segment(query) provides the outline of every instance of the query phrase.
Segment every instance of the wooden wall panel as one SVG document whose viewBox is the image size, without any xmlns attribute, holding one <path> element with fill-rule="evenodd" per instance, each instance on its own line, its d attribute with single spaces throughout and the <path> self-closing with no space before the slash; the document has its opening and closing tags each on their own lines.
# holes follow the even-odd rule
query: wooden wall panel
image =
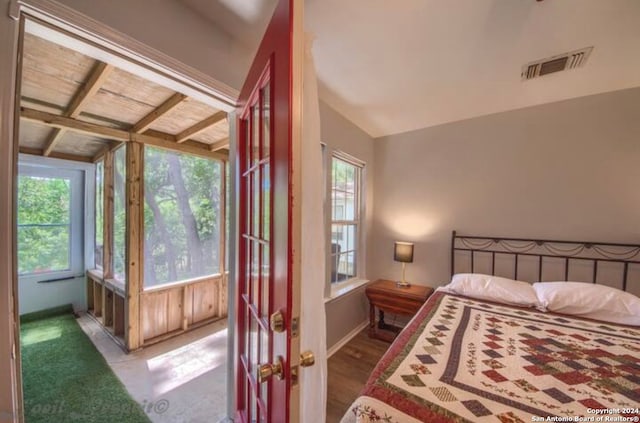
<svg viewBox="0 0 640 423">
<path fill-rule="evenodd" d="M 124 317 L 125 313 L 125 302 L 124 297 L 116 294 L 114 297 L 114 315 L 113 319 L 114 327 L 114 335 L 120 337 L 124 335 L 125 331 Z"/>
<path fill-rule="evenodd" d="M 114 295 L 112 290 L 102 285 L 103 290 L 102 303 L 103 318 L 103 322 L 102 322 L 104 326 L 109 327 L 113 325 L 113 297 Z"/>
<path fill-rule="evenodd" d="M 158 341 L 158 338 L 173 332 L 187 330 L 197 324 L 226 316 L 228 305 L 226 288 L 227 284 L 226 280 L 220 277 L 210 278 L 180 285 L 146 291 L 141 294 L 141 314 L 142 344 Z"/>
<path fill-rule="evenodd" d="M 221 279 L 219 293 L 218 297 L 219 305 L 219 310 L 218 312 L 220 317 L 226 317 L 228 313 L 228 275 L 224 275 Z"/>
<path fill-rule="evenodd" d="M 216 280 L 201 282 L 193 285 L 193 322 L 196 323 L 218 315 L 218 296 L 220 280 L 216 278 Z"/>
<path fill-rule="evenodd" d="M 193 324 L 193 285 L 186 285 L 184 293 L 184 318 L 186 319 L 187 325 Z"/>
<path fill-rule="evenodd" d="M 167 291 L 168 295 L 167 322 L 167 332 L 171 332 L 182 328 L 183 322 L 183 295 L 184 287 L 180 287 L 175 289 L 169 290 Z"/>
<path fill-rule="evenodd" d="M 156 292 L 146 293 L 142 295 L 141 308 L 143 335 L 144 340 L 150 339 L 168 332 L 168 323 L 167 314 L 168 300 L 169 296 L 167 291 L 158 291 Z"/>
</svg>

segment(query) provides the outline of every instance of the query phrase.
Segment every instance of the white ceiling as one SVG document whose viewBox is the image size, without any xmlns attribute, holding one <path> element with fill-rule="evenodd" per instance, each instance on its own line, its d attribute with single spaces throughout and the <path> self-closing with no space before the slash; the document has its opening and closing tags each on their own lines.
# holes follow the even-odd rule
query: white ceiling
<svg viewBox="0 0 640 423">
<path fill-rule="evenodd" d="M 322 99 L 373 137 L 383 136 L 464 119 L 582 96 L 640 86 L 640 0 L 483 0 L 404 0 L 400 2 L 385 0 L 305 0 L 305 28 L 316 35 L 314 54 Z M 273 8 L 275 0 L 181 0 L 245 44 L 250 52 L 254 52 Z M 588 46 L 595 47 L 585 67 L 524 82 L 520 78 L 521 66 L 527 62 Z"/>
</svg>

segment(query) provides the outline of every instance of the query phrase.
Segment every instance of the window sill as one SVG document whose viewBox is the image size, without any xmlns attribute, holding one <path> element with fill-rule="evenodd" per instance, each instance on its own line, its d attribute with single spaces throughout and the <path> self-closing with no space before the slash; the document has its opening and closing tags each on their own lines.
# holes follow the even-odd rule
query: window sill
<svg viewBox="0 0 640 423">
<path fill-rule="evenodd" d="M 359 288 L 369 283 L 369 280 L 365 279 L 355 279 L 345 282 L 336 284 L 332 284 L 331 288 L 331 292 L 329 297 L 325 297 L 325 303 L 327 303 L 349 294 L 353 292 Z"/>
</svg>

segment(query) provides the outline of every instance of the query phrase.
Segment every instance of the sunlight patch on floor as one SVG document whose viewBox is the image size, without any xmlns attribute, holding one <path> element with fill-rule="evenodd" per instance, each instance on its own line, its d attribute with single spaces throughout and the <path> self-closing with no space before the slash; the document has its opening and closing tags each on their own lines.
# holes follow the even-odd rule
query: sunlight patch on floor
<svg viewBox="0 0 640 423">
<path fill-rule="evenodd" d="M 55 327 L 48 328 L 44 328 L 34 329 L 30 330 L 27 334 L 22 337 L 22 344 L 26 346 L 59 338 L 62 334 L 62 329 Z"/>
<path fill-rule="evenodd" d="M 227 337 L 227 328 L 203 339 L 188 344 L 147 360 L 147 366 L 153 382 L 154 395 L 159 396 L 176 388 L 226 363 L 226 346 L 220 342 Z"/>
</svg>

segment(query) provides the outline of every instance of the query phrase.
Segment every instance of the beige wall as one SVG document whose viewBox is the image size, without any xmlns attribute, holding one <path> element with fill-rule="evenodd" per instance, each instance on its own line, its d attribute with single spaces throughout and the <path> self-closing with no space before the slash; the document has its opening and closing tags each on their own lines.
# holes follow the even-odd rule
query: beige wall
<svg viewBox="0 0 640 423">
<path fill-rule="evenodd" d="M 80 0 L 57 0 L 58 2 L 107 25 L 114 29 L 188 65 L 236 89 L 240 90 L 252 59 L 246 48 L 240 45 L 224 32 L 178 1 L 172 0 L 116 0 L 102 1 Z M 5 0 L 0 0 L 0 4 L 9 3 Z"/>
<path fill-rule="evenodd" d="M 364 227 L 366 248 L 364 252 L 366 263 L 371 263 L 368 259 L 371 248 L 374 194 L 374 146 L 372 138 L 321 100 L 320 105 L 321 131 L 321 140 L 329 147 L 349 154 L 365 162 L 365 223 Z M 327 345 L 329 349 L 358 326 L 368 319 L 368 303 L 364 294 L 364 286 L 348 294 L 326 303 L 327 325 Z M 367 268 L 362 276 L 370 279 L 370 267 Z"/>
<path fill-rule="evenodd" d="M 409 240 L 416 242 L 414 263 L 407 266 L 407 279 L 412 282 L 433 285 L 445 284 L 450 278 L 450 236 L 453 229 L 465 234 L 624 242 L 639 242 L 640 236 L 640 87 L 497 114 L 375 139 L 375 181 L 374 249 L 370 252 L 371 275 L 377 277 L 399 277 L 401 266 L 392 259 L 393 240 Z"/>
</svg>

